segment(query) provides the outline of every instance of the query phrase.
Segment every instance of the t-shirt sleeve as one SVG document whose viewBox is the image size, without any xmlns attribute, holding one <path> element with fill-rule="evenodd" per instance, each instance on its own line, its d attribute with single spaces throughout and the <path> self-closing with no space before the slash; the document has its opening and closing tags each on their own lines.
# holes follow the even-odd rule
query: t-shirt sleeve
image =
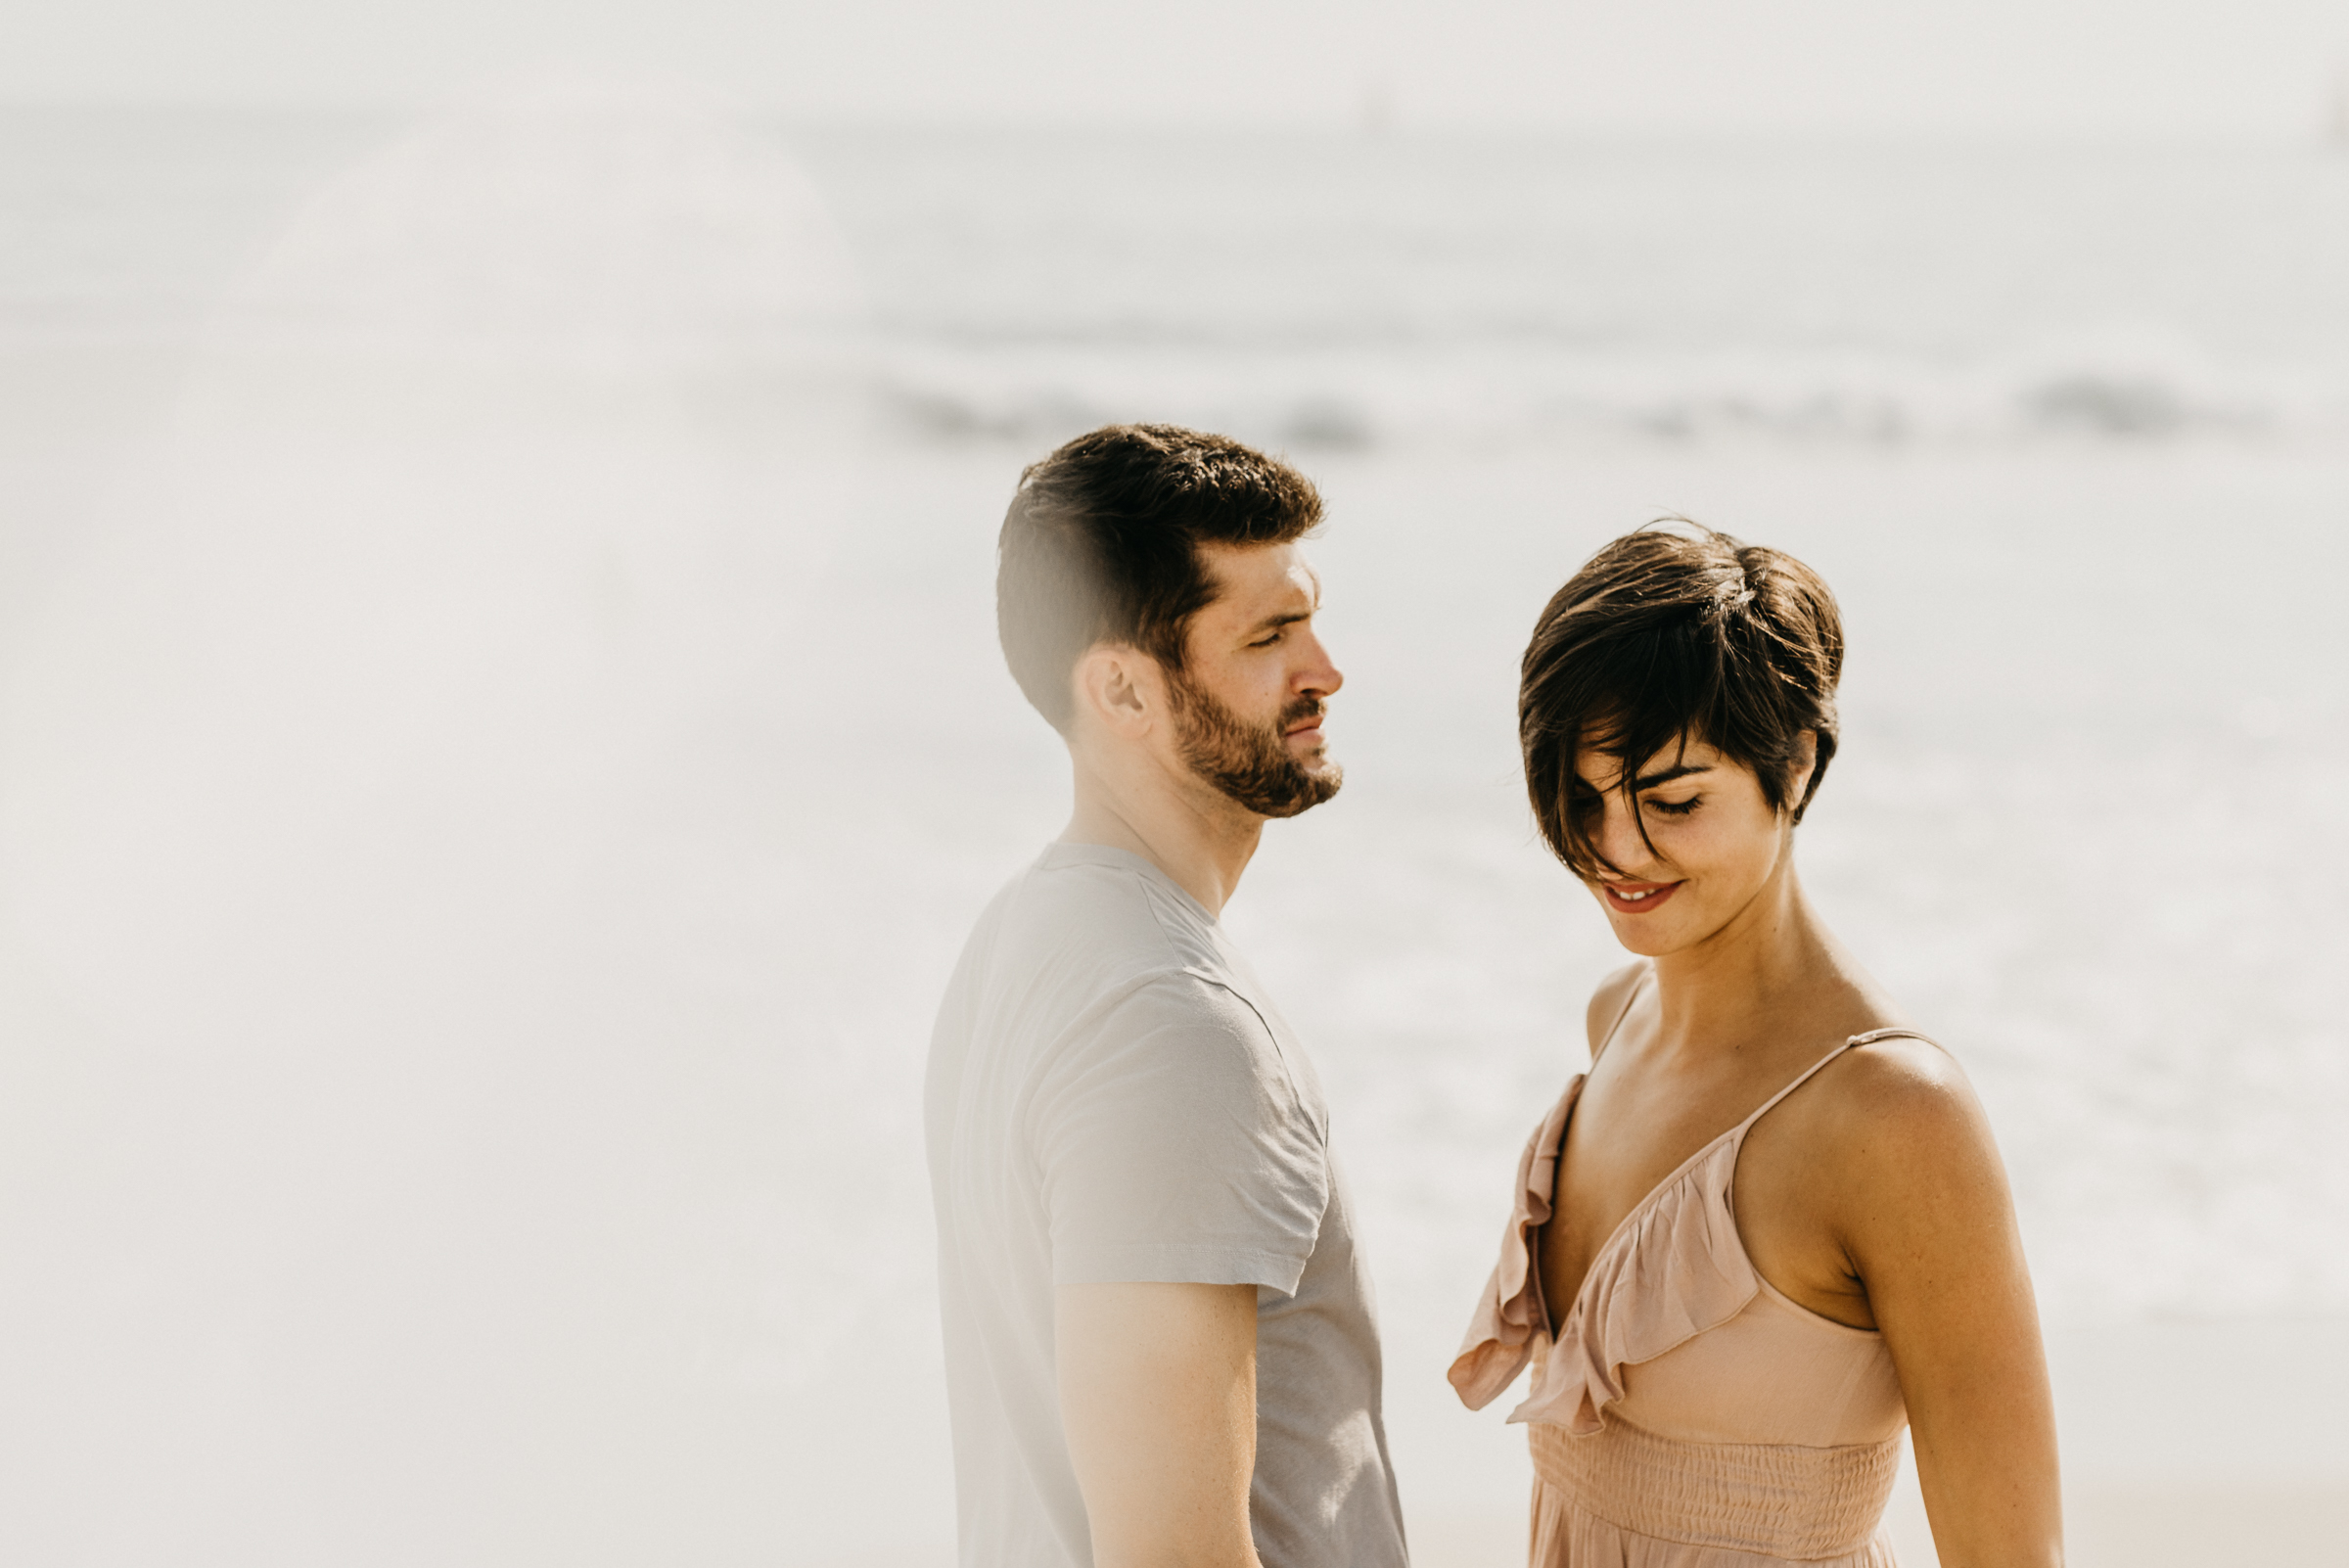
<svg viewBox="0 0 2349 1568">
<path fill-rule="evenodd" d="M 1032 1131 L 1048 1211 L 1055 1283 L 1141 1281 L 1262 1285 L 1293 1294 L 1315 1243 L 1331 1181 L 1321 1127 L 1302 1098 L 1266 1023 L 1244 999 L 1211 981 L 1182 973 L 1151 980 L 1082 1028 L 1036 1104 Z"/>
</svg>

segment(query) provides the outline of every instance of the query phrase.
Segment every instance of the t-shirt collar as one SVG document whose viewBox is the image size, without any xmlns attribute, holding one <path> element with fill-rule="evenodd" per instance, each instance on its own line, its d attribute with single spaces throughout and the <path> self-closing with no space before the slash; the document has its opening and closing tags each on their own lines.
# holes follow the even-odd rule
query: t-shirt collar
<svg viewBox="0 0 2349 1568">
<path fill-rule="evenodd" d="M 1055 841 L 1046 845 L 1036 864 L 1041 869 L 1057 869 L 1078 865 L 1099 865 L 1135 871 L 1180 899 L 1210 924 L 1218 924 L 1216 916 L 1162 869 L 1146 857 L 1126 850 L 1104 845 Z"/>
</svg>

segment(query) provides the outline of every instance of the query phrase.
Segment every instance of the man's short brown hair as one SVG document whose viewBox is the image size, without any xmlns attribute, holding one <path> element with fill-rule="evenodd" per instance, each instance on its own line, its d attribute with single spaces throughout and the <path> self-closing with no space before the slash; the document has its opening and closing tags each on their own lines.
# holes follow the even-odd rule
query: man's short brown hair
<svg viewBox="0 0 2349 1568">
<path fill-rule="evenodd" d="M 1033 706 L 1064 735 L 1075 715 L 1070 674 L 1086 649 L 1103 642 L 1132 646 L 1180 672 L 1189 619 L 1214 599 L 1217 588 L 1198 553 L 1200 544 L 1267 545 L 1293 542 L 1320 523 L 1322 502 L 1311 482 L 1285 463 L 1224 437 L 1160 424 L 1107 426 L 1073 439 L 1024 472 L 998 537 L 997 632 L 1012 674 Z"/>
<path fill-rule="evenodd" d="M 1754 773 L 1769 805 L 1799 821 L 1837 749 L 1836 694 L 1845 642 L 1834 598 L 1822 578 L 1794 557 L 1672 518 L 1622 536 L 1601 549 L 1552 597 L 1538 623 L 1521 669 L 1520 727 L 1530 801 L 1545 841 L 1564 863 L 1587 879 L 1613 868 L 1596 853 L 1580 808 L 1590 797 L 1576 773 L 1577 755 L 1587 747 L 1614 759 L 1623 779 L 1668 747 L 1703 741 Z M 1800 799 L 1789 799 L 1806 729 L 1816 736 L 1815 762 Z"/>
</svg>

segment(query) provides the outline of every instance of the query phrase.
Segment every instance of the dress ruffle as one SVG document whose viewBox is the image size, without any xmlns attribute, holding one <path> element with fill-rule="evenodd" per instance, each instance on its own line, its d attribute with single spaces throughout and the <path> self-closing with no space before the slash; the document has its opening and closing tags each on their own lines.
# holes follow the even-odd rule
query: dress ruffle
<svg viewBox="0 0 2349 1568">
<path fill-rule="evenodd" d="M 1496 1268 L 1487 1283 L 1460 1350 L 1447 1375 L 1468 1408 L 1481 1409 L 1510 1385 L 1547 1338 L 1548 1326 L 1534 1260 L 1535 1234 L 1550 1218 L 1556 1169 L 1567 1122 L 1586 1080 L 1578 1073 L 1533 1135 L 1519 1163 L 1513 1207 Z"/>
<path fill-rule="evenodd" d="M 1532 1392 L 1507 1419 L 1557 1424 L 1584 1436 L 1602 1429 L 1601 1410 L 1624 1396 L 1623 1367 L 1654 1359 L 1737 1314 L 1758 1292 L 1761 1284 L 1737 1235 L 1728 1192 L 1740 1141 L 1732 1131 L 1699 1151 L 1637 1205 L 1594 1257 L 1575 1302 L 1554 1331 L 1543 1304 L 1535 1255 L 1540 1230 L 1552 1218 L 1555 1183 L 1565 1131 L 1585 1081 L 1579 1074 L 1534 1134 L 1520 1163 L 1517 1194 L 1499 1258 L 1448 1377 L 1469 1408 L 1482 1408 L 1506 1388 L 1530 1360 L 1536 1363 Z"/>
</svg>

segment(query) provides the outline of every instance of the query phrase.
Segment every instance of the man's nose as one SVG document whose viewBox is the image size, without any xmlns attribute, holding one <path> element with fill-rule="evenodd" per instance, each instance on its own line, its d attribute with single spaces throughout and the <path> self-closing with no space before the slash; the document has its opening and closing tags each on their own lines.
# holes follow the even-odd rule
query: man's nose
<svg viewBox="0 0 2349 1568">
<path fill-rule="evenodd" d="M 1308 632 L 1307 640 L 1308 661 L 1296 673 L 1295 680 L 1299 690 L 1326 697 L 1338 691 L 1344 682 L 1343 672 L 1338 669 L 1317 633 Z"/>
</svg>

